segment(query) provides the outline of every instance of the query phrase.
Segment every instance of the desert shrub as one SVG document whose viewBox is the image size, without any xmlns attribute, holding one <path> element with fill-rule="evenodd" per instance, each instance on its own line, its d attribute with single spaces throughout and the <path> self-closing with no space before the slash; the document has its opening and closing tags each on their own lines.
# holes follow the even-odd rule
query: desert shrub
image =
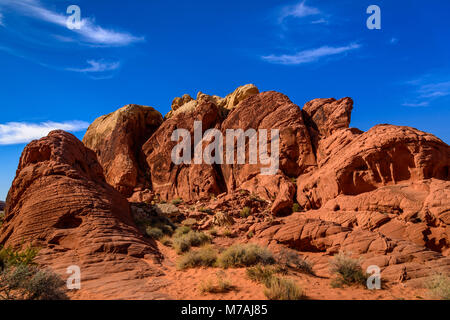
<svg viewBox="0 0 450 320">
<path fill-rule="evenodd" d="M 251 231 L 247 234 L 247 238 L 250 239 L 254 237 L 254 233 L 255 232 Z"/>
<path fill-rule="evenodd" d="M 172 239 L 168 236 L 163 236 L 160 240 L 160 241 L 163 245 L 167 247 L 171 247 L 173 243 L 172 244 Z"/>
<path fill-rule="evenodd" d="M 290 279 L 277 277 L 272 277 L 269 281 L 264 292 L 265 296 L 270 300 L 300 300 L 305 297 L 302 288 L 294 281 Z"/>
<path fill-rule="evenodd" d="M 178 205 L 184 202 L 183 201 L 181 198 L 176 198 L 172 200 L 172 204 L 174 205 Z"/>
<path fill-rule="evenodd" d="M 188 233 L 193 230 L 188 226 L 181 226 L 175 230 L 174 235 L 173 233 L 174 238 L 180 237 Z"/>
<path fill-rule="evenodd" d="M 332 281 L 332 287 L 340 287 L 344 285 L 361 284 L 365 284 L 367 280 L 367 274 L 364 273 L 360 265 L 360 259 L 353 259 L 349 253 L 340 252 L 334 256 L 330 263 L 330 271 L 338 276 Z"/>
<path fill-rule="evenodd" d="M 292 211 L 293 213 L 298 212 L 302 211 L 301 210 L 301 208 L 299 204 L 298 203 L 294 203 L 292 207 Z"/>
<path fill-rule="evenodd" d="M 172 235 L 175 229 L 175 226 L 170 219 L 164 216 L 153 216 L 145 214 L 135 215 L 134 218 L 136 224 L 141 231 L 146 235 L 152 238 L 156 239 L 160 239 L 164 235 Z"/>
<path fill-rule="evenodd" d="M 185 254 L 178 260 L 177 265 L 177 269 L 181 270 L 198 267 L 210 267 L 215 264 L 217 259 L 217 255 L 216 251 L 209 247 L 204 247 L 197 250 L 189 252 Z"/>
<path fill-rule="evenodd" d="M 161 229 L 154 227 L 147 227 L 146 231 L 146 235 L 149 237 L 154 239 L 157 240 L 161 239 L 164 235 L 164 233 Z"/>
<path fill-rule="evenodd" d="M 5 216 L 5 215 L 4 211 L 0 211 L 0 227 L 2 226 Z"/>
<path fill-rule="evenodd" d="M 208 208 L 202 207 L 201 207 L 197 210 L 200 212 L 206 213 L 210 215 L 215 213 L 213 211 L 213 210 Z"/>
<path fill-rule="evenodd" d="M 256 282 L 261 283 L 267 286 L 270 284 L 270 281 L 275 274 L 279 272 L 278 268 L 271 266 L 258 265 L 251 267 L 247 268 L 246 273 L 249 279 Z"/>
<path fill-rule="evenodd" d="M 209 243 L 211 240 L 209 236 L 202 232 L 194 231 L 190 229 L 186 234 L 187 229 L 183 227 L 183 229 L 177 232 L 174 237 L 173 245 L 179 255 L 180 254 L 189 251 L 191 247 L 198 247 L 206 243 Z"/>
<path fill-rule="evenodd" d="M 271 252 L 267 249 L 259 246 L 255 244 L 236 244 L 223 251 L 218 260 L 220 266 L 224 268 L 233 267 L 245 267 L 252 266 L 258 264 L 273 264 L 275 260 Z"/>
<path fill-rule="evenodd" d="M 10 247 L 0 247 L 0 269 L 10 266 L 16 266 L 23 265 L 27 266 L 29 265 L 33 265 L 33 261 L 37 254 L 39 250 L 36 248 L 31 247 L 33 246 L 29 246 L 24 249 L 17 251 Z"/>
<path fill-rule="evenodd" d="M 0 299 L 5 300 L 60 300 L 67 299 L 64 290 L 65 282 L 51 271 L 39 270 L 36 266 L 21 264 L 17 265 L 11 265 L 3 270 L 0 274 Z"/>
<path fill-rule="evenodd" d="M 231 283 L 230 281 L 224 278 L 224 274 L 222 272 L 218 272 L 216 275 L 216 279 L 215 280 L 211 279 L 211 278 L 201 282 L 199 286 L 199 290 L 203 293 L 211 293 L 215 294 L 220 293 L 225 293 L 235 289 L 235 288 Z"/>
<path fill-rule="evenodd" d="M 247 206 L 243 208 L 240 213 L 241 218 L 246 218 L 250 216 L 251 212 L 251 208 Z"/>
<path fill-rule="evenodd" d="M 218 233 L 216 229 L 214 228 L 212 228 L 209 230 L 209 234 L 214 237 L 218 235 Z"/>
<path fill-rule="evenodd" d="M 277 257 L 277 262 L 283 267 L 289 267 L 304 273 L 314 275 L 313 269 L 313 265 L 310 262 L 303 258 L 299 256 L 299 254 L 293 250 L 283 249 L 285 250 L 281 250 Z"/>
<path fill-rule="evenodd" d="M 228 228 L 226 228 L 222 233 L 223 236 L 226 237 L 231 238 L 233 236 L 232 231 Z"/>
<path fill-rule="evenodd" d="M 450 300 L 450 277 L 444 274 L 435 274 L 430 278 L 426 284 L 426 286 L 429 290 L 432 296 L 438 298 L 442 300 Z"/>
</svg>

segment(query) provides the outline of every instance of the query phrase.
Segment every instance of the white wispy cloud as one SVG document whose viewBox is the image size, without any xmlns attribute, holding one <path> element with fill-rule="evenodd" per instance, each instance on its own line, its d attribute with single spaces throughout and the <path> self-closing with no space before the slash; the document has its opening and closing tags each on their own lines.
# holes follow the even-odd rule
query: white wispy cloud
<svg viewBox="0 0 450 320">
<path fill-rule="evenodd" d="M 406 102 L 401 105 L 411 107 L 424 107 L 429 106 L 431 102 L 439 98 L 450 96 L 450 81 L 426 82 L 426 80 L 420 79 L 411 81 L 408 81 L 406 84 L 410 85 L 415 87 L 415 97 L 412 102 Z"/>
<path fill-rule="evenodd" d="M 306 5 L 306 0 L 303 1 L 297 4 L 283 7 L 279 18 L 281 23 L 284 20 L 289 17 L 302 18 L 304 17 L 317 15 L 321 13 L 319 9 L 317 8 Z"/>
<path fill-rule="evenodd" d="M 425 101 L 426 102 L 415 102 L 417 103 L 411 102 L 413 103 L 409 102 L 406 102 L 402 104 L 402 106 L 411 107 L 424 107 L 429 106 L 429 102 Z"/>
<path fill-rule="evenodd" d="M 360 48 L 362 46 L 359 44 L 351 44 L 347 46 L 335 47 L 325 46 L 318 48 L 301 51 L 295 54 L 291 55 L 275 55 L 263 56 L 262 59 L 268 62 L 273 63 L 287 65 L 298 65 L 313 62 L 325 57 L 343 54 L 350 51 Z"/>
<path fill-rule="evenodd" d="M 394 37 L 390 39 L 390 43 L 394 45 L 395 44 L 397 44 L 399 40 L 396 38 Z"/>
<path fill-rule="evenodd" d="M 87 63 L 89 66 L 85 68 L 68 68 L 65 70 L 70 71 L 71 71 L 83 73 L 97 73 L 102 72 L 113 71 L 119 68 L 120 66 L 120 62 L 110 62 L 112 63 L 107 62 L 91 60 L 88 60 Z"/>
<path fill-rule="evenodd" d="M 77 121 L 55 122 L 50 121 L 48 122 L 37 123 L 17 122 L 11 122 L 3 124 L 0 124 L 0 145 L 9 145 L 27 143 L 33 140 L 42 138 L 47 135 L 51 131 L 58 129 L 67 131 L 76 132 L 86 129 L 90 125 L 86 122 L 82 121 Z"/>
<path fill-rule="evenodd" d="M 0 26 L 5 26 L 4 23 L 4 17 L 2 13 L 0 11 Z"/>
<path fill-rule="evenodd" d="M 135 36 L 126 32 L 122 32 L 104 28 L 96 24 L 94 19 L 88 18 L 81 19 L 81 28 L 70 30 L 81 36 L 81 40 L 94 45 L 115 46 L 126 46 L 136 42 L 144 41 L 145 37 Z M 46 7 L 36 0 L 2 0 L 1 3 L 9 6 L 18 12 L 24 15 L 53 24 L 66 28 L 68 16 L 65 14 L 61 14 L 46 8 Z"/>
</svg>

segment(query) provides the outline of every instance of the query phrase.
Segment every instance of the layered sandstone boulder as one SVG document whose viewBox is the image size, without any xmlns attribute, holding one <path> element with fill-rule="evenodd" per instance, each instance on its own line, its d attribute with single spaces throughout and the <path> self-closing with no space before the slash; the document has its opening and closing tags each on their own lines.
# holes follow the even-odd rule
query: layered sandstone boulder
<svg viewBox="0 0 450 320">
<path fill-rule="evenodd" d="M 231 110 L 237 106 L 240 102 L 251 96 L 259 93 L 258 88 L 252 84 L 249 84 L 239 87 L 233 92 L 229 94 L 224 98 L 220 97 L 216 95 L 210 95 L 199 92 L 195 101 L 190 95 L 186 94 L 181 97 L 175 98 L 172 103 L 171 110 L 164 118 L 168 119 L 178 114 L 183 113 L 190 112 L 203 102 L 210 102 L 214 104 L 219 107 L 221 112 L 226 114 L 227 110 Z"/>
<path fill-rule="evenodd" d="M 0 233 L 0 245 L 17 248 L 25 244 L 39 248 L 38 264 L 52 268 L 65 279 L 67 268 L 71 266 L 78 266 L 81 271 L 83 293 L 107 299 L 122 296 L 130 298 L 156 298 L 157 294 L 152 294 L 151 285 L 144 284 L 140 279 L 144 275 L 148 276 L 161 274 L 156 264 L 159 255 L 154 243 L 139 236 L 131 216 L 128 202 L 120 193 L 106 183 L 102 169 L 94 152 L 84 146 L 74 135 L 61 131 L 53 131 L 46 137 L 30 143 L 23 151 L 15 178 L 12 184 L 7 200 L 5 220 Z M 142 258 L 149 259 L 147 264 Z"/>
<path fill-rule="evenodd" d="M 83 139 L 83 143 L 89 148 L 95 151 L 99 161 L 104 171 L 106 181 L 125 196 L 131 196 L 135 187 L 144 187 L 148 185 L 148 181 L 145 178 L 148 173 L 145 163 L 142 159 L 141 150 L 142 146 L 163 122 L 162 115 L 157 111 L 150 107 L 131 104 L 124 107 L 114 112 L 96 119 L 88 129 Z"/>
<path fill-rule="evenodd" d="M 340 130 L 325 139 L 328 146 L 323 150 L 331 150 L 319 160 L 319 170 L 300 176 L 297 183 L 297 199 L 300 205 L 307 209 L 314 209 L 319 208 L 327 202 L 341 194 L 348 195 L 355 195 L 376 190 L 377 188 L 388 185 L 394 185 L 401 182 L 434 178 L 446 181 L 450 179 L 449 171 L 450 163 L 450 147 L 439 139 L 432 135 L 413 128 L 388 125 L 378 125 L 364 133 L 356 132 L 349 129 Z"/>
<path fill-rule="evenodd" d="M 180 129 L 188 130 L 190 135 L 192 149 L 194 149 L 194 121 L 201 122 L 202 128 L 201 135 L 207 130 L 219 126 L 221 119 L 219 108 L 214 104 L 210 102 L 203 102 L 189 111 L 179 113 L 166 120 L 143 146 L 142 150 L 145 156 L 146 162 L 149 168 L 152 190 L 163 200 L 178 198 L 189 200 L 208 198 L 212 195 L 222 193 L 224 189 L 220 173 L 215 166 L 204 163 L 196 164 L 193 161 L 188 164 L 183 163 L 176 165 L 172 159 L 172 152 L 179 141 L 172 141 L 172 135 L 175 130 Z M 193 151 L 190 160 L 194 158 Z"/>
</svg>

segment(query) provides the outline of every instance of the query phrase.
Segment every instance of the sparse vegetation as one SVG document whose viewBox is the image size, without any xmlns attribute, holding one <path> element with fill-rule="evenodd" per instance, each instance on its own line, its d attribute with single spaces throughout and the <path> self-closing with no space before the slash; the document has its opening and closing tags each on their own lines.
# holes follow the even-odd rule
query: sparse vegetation
<svg viewBox="0 0 450 320">
<path fill-rule="evenodd" d="M 211 241 L 211 238 L 203 232 L 194 231 L 190 228 L 186 226 L 178 228 L 175 232 L 173 239 L 173 245 L 178 254 L 180 254 L 189 251 L 191 247 L 198 247 L 202 245 Z"/>
<path fill-rule="evenodd" d="M 160 216 L 156 215 L 152 216 L 144 213 L 140 213 L 142 214 L 135 215 L 134 218 L 136 224 L 141 231 L 147 236 L 156 240 L 160 239 L 165 235 L 172 235 L 176 227 L 171 221 L 170 219 L 164 216 Z"/>
<path fill-rule="evenodd" d="M 222 235 L 225 237 L 231 238 L 232 236 L 232 231 L 228 228 L 227 228 L 223 231 Z"/>
<path fill-rule="evenodd" d="M 211 267 L 216 263 L 217 259 L 217 254 L 215 250 L 209 247 L 205 247 L 189 252 L 185 254 L 178 260 L 177 265 L 177 269 L 181 270 L 198 267 Z"/>
<path fill-rule="evenodd" d="M 210 215 L 214 214 L 213 210 L 209 209 L 210 208 L 201 207 L 197 210 L 200 212 L 206 213 Z"/>
<path fill-rule="evenodd" d="M 215 228 L 211 228 L 209 231 L 209 234 L 214 237 L 216 237 L 218 234 L 217 230 Z"/>
<path fill-rule="evenodd" d="M 31 246 L 29 246 L 19 251 L 14 250 L 12 247 L 0 247 L 0 269 L 2 269 L 11 266 L 21 266 L 19 265 L 29 266 L 34 264 L 33 261 L 37 254 L 39 250 Z"/>
<path fill-rule="evenodd" d="M 299 204 L 298 203 L 294 203 L 292 207 L 292 211 L 293 213 L 298 212 L 302 211 L 301 210 L 301 208 Z"/>
<path fill-rule="evenodd" d="M 164 236 L 160 241 L 163 245 L 167 247 L 171 247 L 172 245 L 172 239 L 168 236 Z"/>
<path fill-rule="evenodd" d="M 202 293 L 211 293 L 215 294 L 220 293 L 226 293 L 236 288 L 231 284 L 231 282 L 230 281 L 224 278 L 224 276 L 223 272 L 219 272 L 216 274 L 216 278 L 215 280 L 211 279 L 207 279 L 206 281 L 202 281 L 200 284 L 199 289 Z"/>
<path fill-rule="evenodd" d="M 429 290 L 432 296 L 439 299 L 444 300 L 450 300 L 450 278 L 449 276 L 444 274 L 439 273 L 433 275 L 426 284 L 426 286 Z"/>
<path fill-rule="evenodd" d="M 0 227 L 1 227 L 4 221 L 5 215 L 4 211 L 0 211 Z"/>
<path fill-rule="evenodd" d="M 281 270 L 275 266 L 266 266 L 258 264 L 258 265 L 251 267 L 247 268 L 246 273 L 249 279 L 256 282 L 261 283 L 267 286 L 271 285 L 270 284 L 270 281 L 274 275 L 278 273 Z"/>
<path fill-rule="evenodd" d="M 308 274 L 314 275 L 313 266 L 310 262 L 303 258 L 299 256 L 299 254 L 293 250 L 285 249 L 281 250 L 277 257 L 277 261 L 281 267 L 292 268 L 301 272 Z"/>
<path fill-rule="evenodd" d="M 254 233 L 255 232 L 251 231 L 247 234 L 247 238 L 250 239 L 254 237 Z"/>
<path fill-rule="evenodd" d="M 300 300 L 304 298 L 304 294 L 302 289 L 294 280 L 286 278 L 276 277 L 272 277 L 269 281 L 264 292 L 265 296 L 270 300 Z"/>
<path fill-rule="evenodd" d="M 242 218 L 246 218 L 250 216 L 251 212 L 251 208 L 247 206 L 243 208 L 240 213 L 240 217 Z"/>
<path fill-rule="evenodd" d="M 365 284 L 367 280 L 367 274 L 364 273 L 360 265 L 360 260 L 351 258 L 350 253 L 340 252 L 334 256 L 330 263 L 330 271 L 336 275 L 331 284 L 333 288 L 345 286 L 343 285 Z"/>
<path fill-rule="evenodd" d="M 181 198 L 176 198 L 172 200 L 172 204 L 174 205 L 178 205 L 184 202 L 183 201 Z"/>
<path fill-rule="evenodd" d="M 50 271 L 43 270 L 39 270 L 33 261 L 39 250 L 30 246 L 18 252 L 10 247 L 0 249 L 0 300 L 59 300 L 67 298 L 62 288 L 65 283 L 57 275 Z"/>
<path fill-rule="evenodd" d="M 156 240 L 157 240 L 161 239 L 164 235 L 163 231 L 161 229 L 154 227 L 150 227 L 149 225 L 146 230 L 146 234 L 147 236 Z"/>
<path fill-rule="evenodd" d="M 218 260 L 219 265 L 224 268 L 235 267 L 247 267 L 252 266 L 258 264 L 273 264 L 275 260 L 272 253 L 267 249 L 259 246 L 255 244 L 236 244 L 223 251 Z"/>
</svg>

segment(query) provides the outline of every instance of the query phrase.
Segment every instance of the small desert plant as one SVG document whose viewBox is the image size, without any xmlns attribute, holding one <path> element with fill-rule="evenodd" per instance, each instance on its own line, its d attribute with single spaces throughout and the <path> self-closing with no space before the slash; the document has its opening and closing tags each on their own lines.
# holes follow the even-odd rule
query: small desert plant
<svg viewBox="0 0 450 320">
<path fill-rule="evenodd" d="M 202 281 L 200 284 L 199 289 L 202 293 L 211 293 L 215 294 L 220 293 L 226 293 L 236 288 L 231 284 L 231 282 L 230 281 L 224 278 L 224 274 L 221 272 L 216 273 L 216 277 L 215 281 L 212 279 L 207 279 L 206 281 Z"/>
<path fill-rule="evenodd" d="M 251 231 L 247 234 L 247 238 L 250 239 L 254 237 L 254 233 L 255 232 Z"/>
<path fill-rule="evenodd" d="M 292 211 L 293 213 L 298 212 L 302 211 L 301 210 L 301 208 L 299 204 L 298 203 L 294 203 L 292 207 Z"/>
<path fill-rule="evenodd" d="M 332 281 L 332 287 L 341 287 L 344 285 L 361 284 L 365 284 L 367 280 L 367 274 L 364 273 L 360 265 L 360 259 L 353 259 L 349 253 L 340 252 L 334 256 L 330 263 L 330 271 L 338 276 Z"/>
<path fill-rule="evenodd" d="M 206 213 L 210 215 L 214 213 L 213 210 L 209 209 L 210 208 L 201 207 L 197 210 L 200 212 Z"/>
<path fill-rule="evenodd" d="M 218 260 L 219 265 L 224 268 L 233 267 L 245 267 L 252 266 L 258 264 L 273 264 L 275 260 L 272 253 L 267 249 L 259 246 L 255 244 L 236 244 L 223 251 Z"/>
<path fill-rule="evenodd" d="M 277 277 L 272 277 L 269 281 L 264 292 L 265 296 L 270 300 L 301 300 L 304 296 L 302 288 L 294 281 L 290 279 Z"/>
<path fill-rule="evenodd" d="M 215 250 L 209 247 L 204 247 L 197 250 L 189 252 L 185 254 L 178 260 L 177 265 L 177 269 L 181 270 L 198 267 L 209 267 L 213 266 L 216 262 L 217 258 L 217 254 Z"/>
<path fill-rule="evenodd" d="M 161 239 L 164 235 L 164 233 L 161 229 L 154 227 L 150 227 L 150 226 L 146 228 L 146 235 L 151 238 L 157 240 Z"/>
<path fill-rule="evenodd" d="M 4 211 L 0 211 L 0 227 L 2 226 L 5 216 L 5 215 Z"/>
<path fill-rule="evenodd" d="M 233 236 L 232 231 L 228 228 L 226 228 L 222 233 L 223 236 L 226 237 L 231 238 Z"/>
<path fill-rule="evenodd" d="M 172 240 L 169 236 L 165 236 L 161 238 L 160 241 L 163 245 L 167 247 L 171 247 L 172 245 Z"/>
<path fill-rule="evenodd" d="M 35 264 L 32 262 L 38 253 L 38 249 L 31 246 L 26 247 L 26 248 L 19 251 L 15 250 L 11 247 L 0 247 L 0 270 L 2 267 L 15 266 L 24 265 L 26 266 Z"/>
<path fill-rule="evenodd" d="M 450 277 L 447 275 L 438 273 L 433 275 L 426 284 L 426 287 L 429 289 L 432 296 L 438 298 L 442 300 L 450 300 Z"/>
<path fill-rule="evenodd" d="M 240 213 L 240 217 L 242 218 L 246 218 L 250 216 L 251 212 L 251 208 L 247 206 L 243 208 Z"/>
<path fill-rule="evenodd" d="M 211 228 L 209 231 L 209 234 L 214 237 L 216 237 L 218 234 L 217 230 L 215 228 Z"/>
<path fill-rule="evenodd" d="M 207 243 L 211 242 L 211 238 L 207 235 L 205 233 L 191 230 L 186 233 L 187 229 L 183 229 L 179 231 L 176 232 L 174 237 L 173 244 L 178 254 L 180 254 L 189 251 L 192 246 L 197 247 Z"/>
<path fill-rule="evenodd" d="M 313 268 L 312 264 L 304 258 L 300 257 L 298 253 L 297 253 L 293 250 L 284 249 L 282 250 L 281 250 L 277 257 L 277 261 L 280 265 L 281 266 L 295 269 L 301 272 L 308 274 L 314 275 Z"/>
<path fill-rule="evenodd" d="M 63 287 L 64 289 L 65 282 L 51 271 L 41 270 L 34 266 L 27 265 L 12 266 L 4 269 L 0 274 L 0 299 L 5 300 L 62 300 L 67 299 Z"/>
<path fill-rule="evenodd" d="M 174 205 L 178 205 L 184 202 L 183 201 L 181 198 L 176 198 L 172 200 L 172 204 Z"/>
<path fill-rule="evenodd" d="M 273 266 L 256 265 L 256 266 L 251 267 L 247 268 L 246 273 L 249 279 L 256 282 L 261 283 L 267 286 L 269 286 L 270 282 L 274 275 L 278 273 L 279 269 Z"/>
</svg>

